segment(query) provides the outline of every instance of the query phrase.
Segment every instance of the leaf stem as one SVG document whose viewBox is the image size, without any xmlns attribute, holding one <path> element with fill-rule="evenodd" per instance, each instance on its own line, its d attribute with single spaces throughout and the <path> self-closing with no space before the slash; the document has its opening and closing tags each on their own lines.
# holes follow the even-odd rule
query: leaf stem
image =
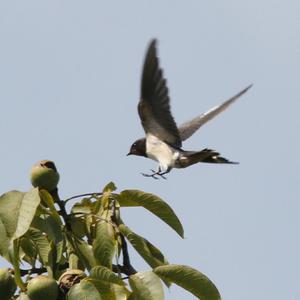
<svg viewBox="0 0 300 300">
<path fill-rule="evenodd" d="M 17 284 L 21 291 L 25 291 L 26 289 L 26 288 L 21 278 L 22 275 L 21 274 L 19 266 L 19 253 L 18 240 L 14 240 L 13 243 L 13 261 L 15 280 L 16 284 Z"/>
</svg>

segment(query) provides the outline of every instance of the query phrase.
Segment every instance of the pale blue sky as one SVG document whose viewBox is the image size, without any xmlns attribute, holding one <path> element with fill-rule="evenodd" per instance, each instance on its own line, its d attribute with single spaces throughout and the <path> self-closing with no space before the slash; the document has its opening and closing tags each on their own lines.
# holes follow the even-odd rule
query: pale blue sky
<svg viewBox="0 0 300 300">
<path fill-rule="evenodd" d="M 300 266 L 299 170 L 300 86 L 300 1 L 236 1 L 95 1 L 57 0 L 28 1 L 0 1 L 0 88 L 1 114 L 0 123 L 1 193 L 13 189 L 26 190 L 30 188 L 28 173 L 32 164 L 41 159 L 53 159 L 61 173 L 60 191 L 63 197 L 99 190 L 112 179 L 120 189 L 136 188 L 157 194 L 167 201 L 174 209 L 184 225 L 186 239 L 182 240 L 164 224 L 142 209 L 128 209 L 123 212 L 123 219 L 138 233 L 146 237 L 161 249 L 170 262 L 190 265 L 208 275 L 218 287 L 224 300 L 250 300 L 254 299 L 275 300 L 300 300 L 299 270 Z M 178 124 L 222 102 L 252 82 L 255 86 L 226 112 L 204 127 L 184 145 L 184 149 L 195 150 L 207 147 L 218 150 L 227 158 L 241 162 L 239 166 L 197 165 L 190 168 L 171 172 L 167 181 L 155 181 L 141 176 L 140 172 L 156 167 L 155 162 L 141 158 L 125 156 L 131 143 L 143 134 L 136 110 L 139 94 L 140 75 L 146 47 L 152 37 L 159 39 L 158 49 L 161 63 L 168 81 L 173 112 Z M 174 285 L 166 295 L 167 300 L 195 299 Z M 133 261 L 137 269 L 144 270 L 149 268 L 136 255 Z"/>
</svg>

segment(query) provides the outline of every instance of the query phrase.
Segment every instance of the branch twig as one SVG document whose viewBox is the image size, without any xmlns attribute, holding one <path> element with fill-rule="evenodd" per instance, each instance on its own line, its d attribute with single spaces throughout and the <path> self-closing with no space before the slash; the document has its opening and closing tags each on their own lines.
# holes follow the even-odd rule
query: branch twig
<svg viewBox="0 0 300 300">
<path fill-rule="evenodd" d="M 47 272 L 47 270 L 45 267 L 37 268 L 33 267 L 35 268 L 27 269 L 20 269 L 20 272 L 22 277 L 27 275 L 30 274 L 35 274 L 39 275 Z M 131 273 L 128 267 L 121 265 L 117 264 L 119 265 L 113 265 L 112 267 L 113 271 L 117 273 L 120 272 L 128 276 L 133 275 L 132 271 L 131 269 Z M 65 264 L 59 266 L 58 270 L 63 270 L 68 268 L 69 267 L 69 263 L 65 263 Z M 14 273 L 14 270 L 12 269 L 9 270 L 13 273 Z"/>
<path fill-rule="evenodd" d="M 102 192 L 98 192 L 94 193 L 87 193 L 73 196 L 62 201 L 66 203 L 67 202 L 73 199 L 84 197 L 88 196 L 92 196 L 96 195 L 97 196 L 101 196 L 102 194 Z"/>
</svg>

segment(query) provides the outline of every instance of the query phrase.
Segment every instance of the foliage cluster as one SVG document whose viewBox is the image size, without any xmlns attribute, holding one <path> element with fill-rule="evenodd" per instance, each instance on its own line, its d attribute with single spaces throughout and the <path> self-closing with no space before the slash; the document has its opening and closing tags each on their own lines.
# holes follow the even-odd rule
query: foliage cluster
<svg viewBox="0 0 300 300">
<path fill-rule="evenodd" d="M 1 300 L 17 299 L 42 300 L 78 300 L 82 299 L 101 300 L 164 300 L 164 294 L 163 284 L 169 287 L 173 282 L 202 300 L 220 300 L 220 295 L 214 284 L 202 273 L 188 266 L 173 264 L 169 264 L 164 254 L 148 240 L 136 233 L 124 223 L 121 217 L 121 209 L 128 207 L 141 207 L 149 211 L 165 223 L 181 237 L 185 234 L 181 223 L 172 208 L 158 196 L 137 190 L 124 190 L 117 194 L 115 185 L 111 182 L 105 186 L 102 192 L 92 193 L 76 196 L 63 200 L 59 199 L 57 187 L 48 191 L 38 186 L 26 192 L 14 191 L 7 192 L 0 197 L 0 253 L 13 267 L 9 269 L 0 271 L 0 290 Z M 127 244 L 128 242 L 150 267 L 148 271 L 137 271 L 131 264 Z M 77 200 L 67 212 L 66 204 Z M 25 265 L 29 268 L 21 269 Z"/>
</svg>

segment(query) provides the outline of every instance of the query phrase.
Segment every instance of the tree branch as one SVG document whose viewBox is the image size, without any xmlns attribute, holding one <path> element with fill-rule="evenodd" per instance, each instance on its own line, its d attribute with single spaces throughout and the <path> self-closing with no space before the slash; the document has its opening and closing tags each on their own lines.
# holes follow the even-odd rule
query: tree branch
<svg viewBox="0 0 300 300">
<path fill-rule="evenodd" d="M 125 274 L 128 276 L 135 274 L 137 272 L 131 264 L 130 262 L 130 258 L 129 256 L 127 243 L 125 238 L 123 234 L 118 230 L 121 239 L 121 243 L 123 258 L 123 266 L 117 265 L 118 269 L 116 270 Z M 111 209 L 112 213 L 111 219 L 114 224 L 114 226 L 118 228 L 118 225 L 119 227 L 121 221 L 120 216 L 117 217 L 116 201 L 114 200 L 113 200 Z"/>
<path fill-rule="evenodd" d="M 138 272 L 133 268 L 133 267 L 130 262 L 130 260 L 129 256 L 127 243 L 123 234 L 120 234 L 122 245 L 123 261 L 123 271 L 122 270 L 121 271 L 125 274 L 129 276 L 134 274 Z M 124 271 L 125 271 L 127 272 L 123 272 Z"/>
<path fill-rule="evenodd" d="M 35 274 L 39 275 L 47 272 L 47 271 L 46 267 L 36 268 L 34 267 L 30 269 L 20 269 L 21 276 L 24 276 L 30 274 Z M 67 263 L 63 264 L 58 266 L 58 270 L 63 270 L 68 268 L 69 264 Z M 11 272 L 14 273 L 14 271 L 15 270 L 11 269 Z"/>
<path fill-rule="evenodd" d="M 58 190 L 57 188 L 51 192 L 51 194 L 54 199 L 55 203 L 57 203 L 60 209 L 60 214 L 62 217 L 65 223 L 66 229 L 69 231 L 71 231 L 71 226 L 68 220 L 68 215 L 65 206 L 65 202 L 61 200 L 58 194 Z"/>
</svg>

